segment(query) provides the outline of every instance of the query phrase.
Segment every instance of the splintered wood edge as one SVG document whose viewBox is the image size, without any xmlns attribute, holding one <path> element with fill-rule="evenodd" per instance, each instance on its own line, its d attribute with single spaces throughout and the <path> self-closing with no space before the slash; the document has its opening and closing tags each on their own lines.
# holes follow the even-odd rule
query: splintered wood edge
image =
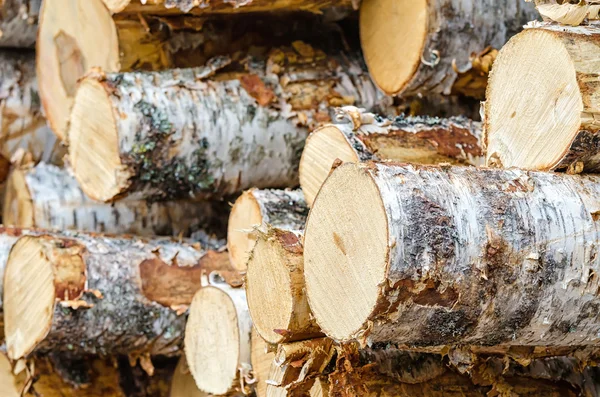
<svg viewBox="0 0 600 397">
<path fill-rule="evenodd" d="M 240 359 L 240 335 L 236 307 L 229 295 L 216 287 L 208 286 L 200 289 L 195 295 L 189 310 L 189 315 L 185 332 L 185 354 L 188 365 L 198 388 L 204 392 L 219 395 L 224 395 L 230 392 L 238 378 L 238 367 Z"/>
<path fill-rule="evenodd" d="M 421 63 L 421 58 L 427 38 L 429 13 L 427 0 L 363 0 L 360 9 L 360 38 L 364 58 L 374 82 L 388 95 L 394 95 L 400 93 L 412 80 Z"/>
<path fill-rule="evenodd" d="M 124 188 L 120 184 L 119 172 L 123 167 L 120 156 L 119 149 L 118 134 L 115 117 L 109 96 L 102 83 L 93 77 L 88 77 L 81 82 L 75 100 L 72 112 L 68 136 L 69 140 L 69 155 L 74 174 L 82 189 L 92 199 L 105 202 L 113 199 L 121 193 Z"/>
<path fill-rule="evenodd" d="M 230 213 L 227 235 L 227 244 L 230 260 L 234 267 L 239 271 L 246 271 L 249 256 L 256 243 L 256 239 L 251 232 L 253 228 L 261 225 L 263 221 L 263 217 L 260 206 L 253 194 L 253 189 L 243 193 L 235 202 Z"/>
<path fill-rule="evenodd" d="M 50 261 L 43 252 L 43 248 L 38 242 L 36 237 L 25 236 L 18 240 L 13 247 L 7 261 L 4 279 L 4 315 L 7 351 L 10 359 L 15 360 L 25 357 L 45 338 L 51 327 L 52 323 L 56 295 L 54 282 L 53 267 Z"/>
<path fill-rule="evenodd" d="M 63 141 L 66 137 L 68 120 L 74 98 L 77 81 L 87 72 L 86 68 L 99 67 L 108 72 L 116 72 L 119 68 L 119 46 L 116 27 L 110 14 L 101 0 L 55 0 L 51 2 L 42 2 L 40 13 L 38 36 L 36 47 L 37 67 L 36 71 L 40 97 L 49 125 L 56 135 Z"/>
<path fill-rule="evenodd" d="M 31 193 L 25 179 L 26 171 L 16 167 L 11 173 L 7 181 L 6 186 L 5 200 L 3 206 L 3 223 L 8 226 L 13 226 L 27 228 L 35 227 L 34 207 Z"/>
<path fill-rule="evenodd" d="M 583 101 L 573 61 L 559 33 L 538 29 L 527 29 L 510 40 L 501 50 L 494 64 L 489 80 L 485 105 L 485 126 L 487 141 L 487 152 L 486 159 L 489 166 L 510 167 L 544 170 L 550 170 L 557 165 L 569 149 L 581 126 L 581 116 L 583 109 Z"/>
<path fill-rule="evenodd" d="M 8 357 L 4 353 L 0 352 L 0 390 L 2 397 L 21 397 L 22 393 L 21 392 L 24 386 L 20 381 L 18 376 L 14 375 L 12 365 Z"/>
<path fill-rule="evenodd" d="M 348 163 L 337 168 L 326 181 L 319 192 L 308 218 L 304 239 L 304 267 L 308 300 L 317 322 L 324 332 L 335 340 L 342 341 L 351 340 L 364 330 L 378 303 L 380 291 L 386 280 L 389 253 L 387 217 L 380 191 L 372 176 L 364 166 Z"/>
<path fill-rule="evenodd" d="M 209 397 L 210 395 L 199 390 L 192 375 L 189 370 L 185 357 L 183 355 L 179 360 L 171 381 L 169 397 Z"/>
<path fill-rule="evenodd" d="M 355 151 L 351 146 L 342 131 L 334 125 L 327 125 L 312 132 L 306 141 L 299 165 L 299 177 L 300 183 L 306 202 L 309 207 L 312 205 L 317 194 L 323 183 L 328 176 L 334 163 L 338 159 L 344 162 L 357 162 L 359 159 Z"/>
<path fill-rule="evenodd" d="M 268 381 L 272 361 L 275 357 L 275 353 L 269 345 L 259 334 L 254 327 L 251 334 L 251 360 L 252 368 L 256 382 L 255 390 L 257 397 L 267 397 L 267 379 Z"/>
</svg>

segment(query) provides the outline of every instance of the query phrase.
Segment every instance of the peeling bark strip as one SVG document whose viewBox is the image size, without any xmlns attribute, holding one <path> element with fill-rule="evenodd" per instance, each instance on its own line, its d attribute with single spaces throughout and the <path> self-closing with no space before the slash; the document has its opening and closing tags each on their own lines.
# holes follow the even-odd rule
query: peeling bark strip
<svg viewBox="0 0 600 397">
<path fill-rule="evenodd" d="M 62 234 L 48 234 L 22 237 L 13 247 L 7 262 L 5 278 L 5 324 L 8 353 L 11 359 L 18 359 L 37 352 L 45 352 L 49 350 L 97 354 L 128 354 L 134 357 L 149 354 L 169 355 L 178 353 L 183 337 L 186 317 L 182 315 L 200 284 L 200 272 L 210 270 L 219 257 L 190 245 L 164 240 L 145 241 L 141 239 L 66 232 Z"/>
<path fill-rule="evenodd" d="M 84 79 L 78 91 L 71 117 L 69 136 L 69 152 L 76 177 L 88 195 L 101 201 L 111 201 L 130 194 L 136 198 L 217 197 L 237 192 L 250 187 L 285 187 L 298 185 L 297 165 L 307 133 L 307 129 L 329 119 L 326 106 L 353 103 L 369 108 L 376 105 L 379 95 L 358 62 L 330 57 L 302 42 L 294 42 L 290 48 L 273 49 L 266 58 L 247 58 L 243 71 L 212 76 L 224 67 L 235 68 L 226 57 L 215 58 L 204 67 L 149 73 L 92 74 Z M 89 150 L 94 141 L 102 150 Z"/>
<path fill-rule="evenodd" d="M 594 173 L 600 170 L 600 140 L 598 136 L 600 99 L 596 81 L 598 64 L 595 60 L 600 56 L 600 26 L 569 27 L 548 23 L 531 23 L 529 28 L 513 38 L 500 52 L 490 78 L 487 101 L 484 108 L 486 122 L 484 126 L 488 165 L 498 167 L 515 167 L 538 170 L 558 170 L 570 173 Z"/>
<path fill-rule="evenodd" d="M 410 95 L 429 92 L 450 94 L 457 76 L 472 68 L 471 55 L 479 53 L 490 46 L 499 50 L 511 36 L 521 30 L 524 24 L 539 17 L 534 6 L 519 0 L 500 0 L 492 2 L 488 0 L 415 0 L 364 0 L 361 5 L 360 14 L 361 42 L 366 61 L 373 79 L 383 91 L 391 95 Z"/>
<path fill-rule="evenodd" d="M 388 160 L 424 164 L 453 163 L 479 165 L 484 163 L 484 154 L 481 143 L 481 124 L 462 117 L 454 117 L 447 119 L 434 118 L 426 116 L 408 117 L 401 116 L 391 119 L 365 112 L 355 107 L 348 106 L 337 110 L 336 124 L 328 124 L 313 131 L 308 138 L 299 164 L 299 175 L 300 183 L 308 205 L 312 204 L 319 190 L 337 160 L 344 162 L 362 162 L 372 160 Z"/>
<path fill-rule="evenodd" d="M 489 346 L 536 346 L 551 347 L 596 345 L 600 337 L 600 301 L 598 297 L 600 261 L 596 248 L 600 240 L 598 221 L 600 178 L 592 176 L 582 177 L 520 171 L 366 163 L 357 165 L 345 164 L 337 168 L 323 186 L 309 216 L 304 240 L 307 293 L 313 313 L 325 333 L 338 340 L 360 339 L 373 342 L 393 342 L 415 346 L 436 346 L 458 344 Z"/>
<path fill-rule="evenodd" d="M 144 236 L 165 235 L 178 236 L 182 234 L 189 236 L 191 232 L 197 230 L 213 216 L 210 203 L 181 201 L 158 203 L 124 200 L 111 205 L 91 200 L 87 198 L 69 171 L 43 162 L 37 165 L 18 168 L 13 170 L 8 180 L 3 213 L 3 224 L 21 227 L 55 230 L 77 230 L 85 232 L 96 232 L 116 234 L 126 233 Z"/>
<path fill-rule="evenodd" d="M 61 160 L 61 151 L 52 132 L 47 126 L 42 113 L 35 73 L 35 55 L 33 51 L 8 50 L 0 51 L 0 155 L 8 160 L 20 148 L 30 152 L 34 161 L 47 161 L 56 162 Z M 4 180 L 7 174 L 2 169 L 0 180 Z M 0 43 L 4 39 L 0 36 Z"/>
<path fill-rule="evenodd" d="M 0 6 L 0 47 L 32 48 L 35 44 L 38 27 L 38 17 L 42 0 L 3 0 Z"/>
<path fill-rule="evenodd" d="M 240 0 L 214 0 L 210 1 L 204 0 L 154 0 L 150 1 L 130 0 L 103 0 L 107 7 L 111 13 L 139 13 L 164 14 L 189 13 L 196 14 L 251 12 L 297 11 L 307 11 L 319 14 L 322 10 L 334 7 L 352 9 L 353 2 L 349 0 L 257 0 L 250 1 Z"/>
<path fill-rule="evenodd" d="M 285 230 L 303 231 L 308 211 L 302 192 L 298 190 L 270 190 L 250 189 L 242 194 L 236 201 L 233 206 L 229 217 L 227 243 L 231 262 L 239 271 L 245 271 L 250 253 L 256 244 L 258 228 L 273 227 Z"/>
</svg>

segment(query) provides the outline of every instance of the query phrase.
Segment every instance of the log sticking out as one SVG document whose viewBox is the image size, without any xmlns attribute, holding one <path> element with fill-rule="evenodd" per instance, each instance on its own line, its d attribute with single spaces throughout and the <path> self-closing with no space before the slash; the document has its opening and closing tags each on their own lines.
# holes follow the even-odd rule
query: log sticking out
<svg viewBox="0 0 600 397">
<path fill-rule="evenodd" d="M 258 333 L 254 327 L 251 333 L 251 360 L 252 370 L 255 380 L 255 392 L 258 397 L 267 397 L 267 392 L 268 382 L 271 364 L 275 356 L 275 347 L 267 343 Z"/>
<path fill-rule="evenodd" d="M 537 13 L 533 5 L 516 0 L 501 0 L 490 3 L 485 0 L 399 0 L 365 0 L 361 3 L 360 16 L 360 30 L 362 47 L 369 70 L 375 81 L 382 90 L 390 95 L 400 94 L 404 96 L 430 92 L 449 94 L 459 73 L 463 73 L 472 68 L 471 54 L 478 54 L 489 46 L 499 48 L 527 22 L 537 18 Z"/>
<path fill-rule="evenodd" d="M 245 394 L 251 391 L 254 380 L 251 364 L 251 339 L 252 323 L 248 310 L 245 291 L 240 288 L 233 288 L 211 276 L 211 285 L 203 287 L 195 294 L 190 309 L 189 316 L 185 331 L 185 353 L 189 368 L 199 389 L 207 393 L 218 395 L 227 395 L 235 393 L 241 393 Z"/>
<path fill-rule="evenodd" d="M 246 278 L 246 287 L 249 307 L 255 327 L 263 338 L 268 342 L 272 344 L 301 340 L 322 336 L 321 332 L 311 313 L 305 293 L 303 248 L 301 242 L 302 236 L 299 232 L 274 228 L 269 228 L 266 232 L 261 234 L 250 256 Z"/>
<path fill-rule="evenodd" d="M 599 242 L 598 223 L 600 179 L 594 176 L 583 177 L 522 171 L 364 163 L 343 165 L 335 169 L 322 188 L 308 218 L 304 242 L 307 295 L 316 320 L 326 334 L 336 339 L 402 343 L 419 346 L 462 344 L 486 346 L 528 346 L 553 347 L 597 344 L 599 336 L 597 326 L 600 314 L 594 309 L 600 302 L 597 295 L 600 260 L 594 248 Z"/>
<path fill-rule="evenodd" d="M 139 72 L 112 74 L 92 73 L 80 83 L 72 113 L 69 134 L 69 154 L 76 177 L 87 194 L 100 201 L 111 201 L 130 194 L 140 198 L 158 197 L 162 199 L 186 196 L 216 197 L 234 193 L 250 187 L 290 187 L 298 184 L 297 164 L 307 135 L 307 129 L 319 122 L 330 120 L 324 106 L 348 102 L 371 108 L 376 105 L 378 95 L 369 78 L 359 65 L 359 61 L 332 57 L 302 42 L 294 42 L 291 47 L 273 49 L 267 53 L 246 59 L 244 66 L 225 57 L 213 58 L 205 67 L 145 73 Z M 223 74 L 224 67 L 241 70 Z"/>
<path fill-rule="evenodd" d="M 249 256 L 257 240 L 256 228 L 270 226 L 287 230 L 303 230 L 308 210 L 302 192 L 287 190 L 266 190 L 252 189 L 245 192 L 236 200 L 230 214 L 228 225 L 227 242 L 231 263 L 240 271 L 246 271 Z"/>
<path fill-rule="evenodd" d="M 481 131 L 480 123 L 474 122 L 463 117 L 454 117 L 447 119 L 427 117 L 408 117 L 400 116 L 394 119 L 386 119 L 350 106 L 338 109 L 335 124 L 328 124 L 313 131 L 308 138 L 300 161 L 299 172 L 300 183 L 307 203 L 310 207 L 337 159 L 343 162 L 360 162 L 372 160 L 388 160 L 424 164 L 452 163 L 482 165 L 484 161 L 484 153 L 480 143 Z"/>
<path fill-rule="evenodd" d="M 183 355 L 179 361 L 172 378 L 169 397 L 209 397 L 210 395 L 199 390 L 192 375 L 189 370 L 185 357 Z"/>
<path fill-rule="evenodd" d="M 485 110 L 484 134 L 487 147 L 487 166 L 504 167 L 515 167 L 538 170 L 561 170 L 571 173 L 600 171 L 600 142 L 598 132 L 597 114 L 600 102 L 595 81 L 600 53 L 600 30 L 596 27 L 570 27 L 537 23 L 516 36 L 500 51 L 490 79 Z"/>
<path fill-rule="evenodd" d="M 199 286 L 201 272 L 220 266 L 227 261 L 227 254 L 223 252 L 205 251 L 190 245 L 164 240 L 145 241 L 137 238 L 111 237 L 101 235 L 65 232 L 21 237 L 13 246 L 7 262 L 4 280 L 4 312 L 7 349 L 9 357 L 14 360 L 25 357 L 35 352 L 44 352 L 48 350 L 108 354 L 129 354 L 143 358 L 150 354 L 172 355 L 179 352 L 185 325 L 185 316 L 181 315 L 186 309 Z"/>
<path fill-rule="evenodd" d="M 91 200 L 86 197 L 75 179 L 68 170 L 44 163 L 40 163 L 34 167 L 30 165 L 14 169 L 8 179 L 3 212 L 3 222 L 7 225 L 29 228 L 39 228 L 53 230 L 69 230 L 74 229 L 86 232 L 98 232 L 116 234 L 130 233 L 143 236 L 164 235 L 188 235 L 199 228 L 213 217 L 213 207 L 208 203 L 182 201 L 159 203 L 148 203 L 144 201 L 123 200 L 112 205 Z"/>
<path fill-rule="evenodd" d="M 287 11 L 306 11 L 316 13 L 322 12 L 322 10 L 334 7 L 337 8 L 352 9 L 352 0 L 346 0 L 256 0 L 249 2 L 241 0 L 228 1 L 226 0 L 219 0 L 207 2 L 198 0 L 177 0 L 173 1 L 165 0 L 156 0 L 148 3 L 142 0 L 103 0 L 107 7 L 111 13 L 134 13 L 171 14 L 181 13 L 204 14 L 224 14 L 243 12 L 264 12 Z"/>
<path fill-rule="evenodd" d="M 38 27 L 38 17 L 42 0 L 4 0 L 0 5 L 0 47 L 32 48 L 35 44 Z"/>
</svg>

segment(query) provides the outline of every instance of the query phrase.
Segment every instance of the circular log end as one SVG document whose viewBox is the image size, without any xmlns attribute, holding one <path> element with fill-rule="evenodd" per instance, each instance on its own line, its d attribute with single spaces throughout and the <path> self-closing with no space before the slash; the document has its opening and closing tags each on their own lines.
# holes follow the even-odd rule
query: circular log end
<svg viewBox="0 0 600 397">
<path fill-rule="evenodd" d="M 22 380 L 20 376 L 14 375 L 12 366 L 10 360 L 2 353 L 0 353 L 0 390 L 3 397 L 21 397 L 22 393 L 21 392 L 24 386 Z"/>
<path fill-rule="evenodd" d="M 131 3 L 131 0 L 103 0 L 104 3 L 107 8 L 110 12 L 112 14 L 118 13 L 124 11 L 127 6 Z"/>
<path fill-rule="evenodd" d="M 305 197 L 306 203 L 311 206 L 319 190 L 331 171 L 332 166 L 338 159 L 344 162 L 357 162 L 359 159 L 355 151 L 348 142 L 343 132 L 333 125 L 328 125 L 313 131 L 308 138 L 300 160 L 299 171 L 300 184 Z"/>
<path fill-rule="evenodd" d="M 103 84 L 95 78 L 89 77 L 82 81 L 78 90 L 71 115 L 69 134 L 69 155 L 75 176 L 85 193 L 93 199 L 106 202 L 114 199 L 126 189 L 127 178 L 119 178 L 120 172 L 124 167 L 120 158 L 117 128 L 109 96 Z"/>
<path fill-rule="evenodd" d="M 489 166 L 502 167 L 515 167 L 540 170 L 551 170 L 558 164 L 568 151 L 581 126 L 582 120 L 583 102 L 574 64 L 564 42 L 557 33 L 540 29 L 527 29 L 513 38 L 500 52 L 494 64 L 488 85 L 485 112 L 487 143 L 487 162 Z"/>
<path fill-rule="evenodd" d="M 266 236 L 258 239 L 248 263 L 246 282 L 246 289 L 249 309 L 255 326 L 261 336 L 269 343 L 277 344 L 290 339 L 285 336 L 302 330 L 291 329 L 301 324 L 294 324 L 292 320 L 295 315 L 301 315 L 295 311 L 303 304 L 297 300 L 306 299 L 301 290 L 295 290 L 291 273 L 295 271 L 302 273 L 301 263 L 303 259 L 302 255 L 291 253 L 284 248 L 281 241 L 275 236 Z"/>
<path fill-rule="evenodd" d="M 31 194 L 27 185 L 25 177 L 25 169 L 15 168 L 11 173 L 7 181 L 6 188 L 5 199 L 3 207 L 3 223 L 6 225 L 27 228 L 35 227 L 34 214 L 34 208 Z"/>
<path fill-rule="evenodd" d="M 254 227 L 260 226 L 263 222 L 263 218 L 260 207 L 253 193 L 253 189 L 243 193 L 236 201 L 231 211 L 228 224 L 227 245 L 231 262 L 236 269 L 240 271 L 246 271 L 249 256 L 256 242 L 256 238 L 252 232 Z"/>
<path fill-rule="evenodd" d="M 374 313 L 387 272 L 389 249 L 387 216 L 378 187 L 366 167 L 354 164 L 344 164 L 336 169 L 325 182 L 318 195 L 308 218 L 304 241 L 304 262 L 307 296 L 316 321 L 327 335 L 337 340 L 350 340 L 367 327 L 367 322 Z"/>
<path fill-rule="evenodd" d="M 360 14 L 360 32 L 361 44 L 365 60 L 372 78 L 382 91 L 389 95 L 393 95 L 401 93 L 414 77 L 420 64 L 424 47 L 427 39 L 428 23 L 428 0 L 365 0 L 361 3 Z"/>
<path fill-rule="evenodd" d="M 191 373 L 187 364 L 185 357 L 181 357 L 176 368 L 171 381 L 169 397 L 207 397 L 210 395 L 199 390 Z"/>
<path fill-rule="evenodd" d="M 209 286 L 201 289 L 195 295 L 189 310 L 189 314 L 185 334 L 185 353 L 189 368 L 196 382 L 197 387 L 204 392 L 216 395 L 226 395 L 234 388 L 238 379 L 238 369 L 240 358 L 240 333 L 236 308 L 231 298 L 224 292 L 218 288 Z"/>
<path fill-rule="evenodd" d="M 268 384 L 265 382 L 268 380 L 272 361 L 275 357 L 275 353 L 269 345 L 259 334 L 254 327 L 251 334 L 251 359 L 252 369 L 255 379 L 256 379 L 255 390 L 257 397 L 267 397 L 267 388 Z"/>
<path fill-rule="evenodd" d="M 329 395 L 329 382 L 328 382 L 326 377 L 320 377 L 316 379 L 313 385 L 309 391 L 310 397 L 328 397 Z"/>
<path fill-rule="evenodd" d="M 91 67 L 100 67 L 109 72 L 117 71 L 119 67 L 119 49 L 116 28 L 112 19 L 102 0 L 57 0 L 42 4 L 37 43 L 37 75 L 40 95 L 47 119 L 54 133 L 62 140 L 66 137 L 68 120 L 77 86 L 77 82 L 87 71 Z"/>
</svg>

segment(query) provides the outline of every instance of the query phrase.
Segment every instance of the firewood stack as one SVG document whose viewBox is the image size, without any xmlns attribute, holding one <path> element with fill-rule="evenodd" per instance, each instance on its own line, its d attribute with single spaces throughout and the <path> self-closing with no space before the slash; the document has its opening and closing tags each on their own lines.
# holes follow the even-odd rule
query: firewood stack
<svg viewBox="0 0 600 397">
<path fill-rule="evenodd" d="M 600 396 L 600 335 L 599 260 L 600 178 L 590 174 L 599 168 L 597 70 L 599 55 L 597 2 L 497 0 L 283 0 L 6 0 L 0 4 L 0 175 L 3 225 L 0 230 L 0 396 L 78 397 L 343 396 Z M 479 119 L 478 101 L 485 100 Z"/>
</svg>

